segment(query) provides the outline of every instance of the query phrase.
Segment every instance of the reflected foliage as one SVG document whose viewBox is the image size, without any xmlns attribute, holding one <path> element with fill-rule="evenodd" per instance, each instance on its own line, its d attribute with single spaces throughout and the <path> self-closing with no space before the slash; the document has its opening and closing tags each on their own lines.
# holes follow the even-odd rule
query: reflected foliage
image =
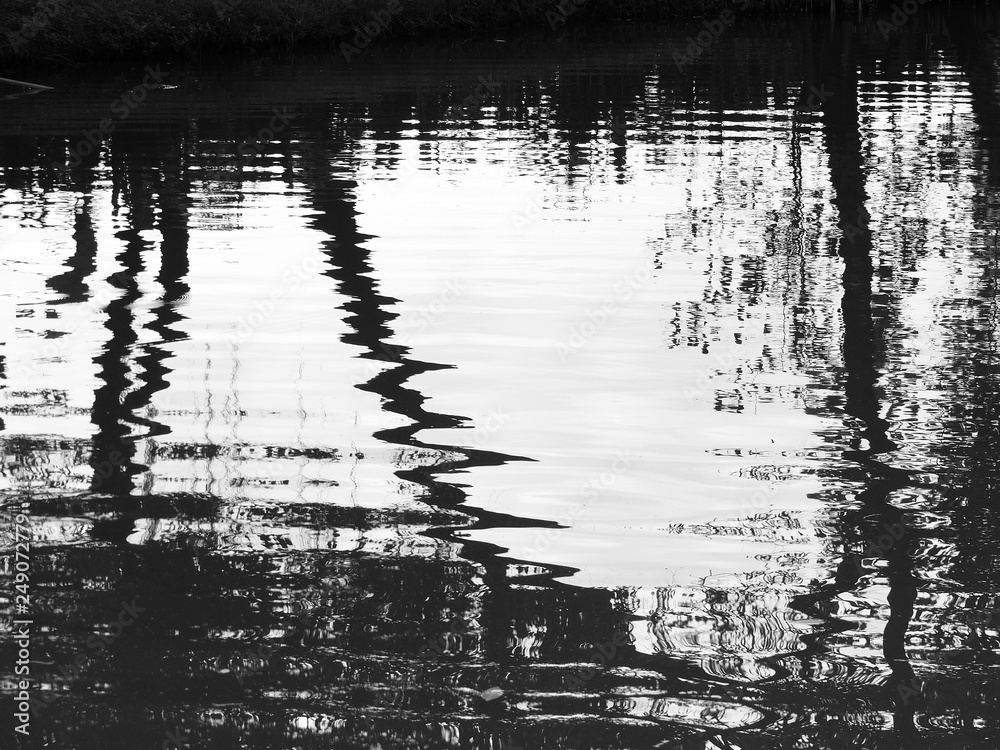
<svg viewBox="0 0 1000 750">
<path fill-rule="evenodd" d="M 13 336 L 0 351 L 0 480 L 6 505 L 27 508 L 32 530 L 33 676 L 39 704 L 26 747 L 194 747 L 539 748 L 987 748 L 996 743 L 998 548 L 997 492 L 1000 373 L 997 344 L 999 125 L 996 9 L 924 9 L 887 40 L 873 21 L 809 19 L 738 23 L 695 63 L 678 71 L 670 53 L 687 31 L 631 36 L 616 27 L 544 47 L 531 38 L 432 50 L 420 66 L 390 58 L 340 77 L 309 60 L 233 89 L 231 69 L 176 74 L 174 90 L 73 168 L 63 166 L 68 147 L 101 104 L 83 90 L 48 112 L 40 97 L 21 97 L 1 110 L 2 225 L 53 231 L 51 257 L 27 261 L 4 248 L 41 280 L 18 302 Z M 402 323 L 358 211 L 364 180 L 392 182 L 406 168 L 449 174 L 478 168 L 462 141 L 511 140 L 510 159 L 554 188 L 627 184 L 686 160 L 708 175 L 706 192 L 668 210 L 658 248 L 705 258 L 707 271 L 686 298 L 662 303 L 662 347 L 696 353 L 707 363 L 711 396 L 704 408 L 739 416 L 777 402 L 822 420 L 804 470 L 785 453 L 739 453 L 745 478 L 766 485 L 811 481 L 808 499 L 822 509 L 807 528 L 795 513 L 770 510 L 699 523 L 665 523 L 664 547 L 683 537 L 770 539 L 780 546 L 773 572 L 754 578 L 611 588 L 568 586 L 563 570 L 468 537 L 469 531 L 556 526 L 547 521 L 467 507 L 469 471 L 536 458 L 461 446 L 472 416 L 438 412 L 424 379 L 455 364 L 424 361 L 398 339 Z M 238 255 L 271 220 L 261 194 L 294 200 L 320 250 L 300 321 L 267 340 L 275 359 L 321 363 L 331 400 L 357 398 L 314 430 L 297 406 L 254 407 L 253 394 L 302 393 L 248 368 L 255 343 L 215 330 L 195 367 L 189 331 L 199 315 L 232 305 L 220 255 Z M 240 155 L 238 146 L 291 99 L 295 116 L 258 154 Z M 86 405 L 46 368 L 67 363 L 90 368 Z M 477 107 L 464 104 L 479 69 L 498 83 Z M 15 645 L 6 635 L 2 647 L 3 693 L 12 693 Z M 225 251 L 196 253 L 195 235 L 211 235 Z M 126 628 L 114 624 L 130 601 L 142 610 Z M 3 548 L 13 549 L 12 514 L 4 511 Z M 807 536 L 822 550 L 817 561 L 795 546 Z M 15 613 L 10 584 L 0 594 L 9 618 Z M 430 430 L 457 435 L 454 444 L 425 437 Z M 755 147 L 730 156 L 727 148 L 748 141 Z M 170 402 L 175 390 L 202 400 Z"/>
</svg>

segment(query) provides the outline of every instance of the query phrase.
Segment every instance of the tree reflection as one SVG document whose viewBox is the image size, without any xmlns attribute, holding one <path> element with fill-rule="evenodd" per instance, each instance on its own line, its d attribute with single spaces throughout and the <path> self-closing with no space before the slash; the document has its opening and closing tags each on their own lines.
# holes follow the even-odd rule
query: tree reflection
<svg viewBox="0 0 1000 750">
<path fill-rule="evenodd" d="M 369 237 L 359 228 L 357 173 L 349 166 L 367 132 L 384 135 L 372 158 L 378 169 L 394 170 L 402 132 L 445 132 L 457 118 L 433 71 L 342 100 L 330 92 L 297 91 L 307 103 L 263 163 L 272 168 L 237 173 L 235 192 L 272 180 L 302 191 L 340 306 L 329 314 L 347 327 L 340 340 L 374 367 L 357 385 L 407 422 L 373 435 L 401 451 L 395 476 L 417 489 L 427 508 L 361 507 L 342 502 L 278 504 L 177 491 L 151 478 L 167 423 L 150 410 L 156 394 L 171 387 L 171 344 L 180 341 L 192 279 L 189 248 L 198 192 L 188 167 L 209 162 L 197 139 L 239 137 L 224 112 L 171 121 L 155 135 L 121 131 L 107 147 L 112 199 L 119 212 L 114 274 L 100 271 L 95 196 L 109 189 L 95 179 L 93 159 L 69 173 L 66 187 L 80 194 L 66 265 L 45 282 L 61 315 L 110 286 L 93 403 L 89 491 L 70 498 L 34 498 L 33 512 L 62 523 L 89 522 L 84 544 L 53 544 L 38 553 L 45 584 L 60 592 L 42 603 L 39 618 L 63 638 L 42 655 L 55 666 L 112 619 L 119 595 L 135 596 L 147 609 L 141 624 L 76 684 L 44 671 L 56 683 L 130 696 L 113 710 L 79 692 L 43 720 L 59 738 L 101 746 L 118 736 L 153 742 L 135 705 L 160 712 L 156 732 L 175 721 L 200 740 L 323 745 L 327 740 L 432 747 L 450 726 L 450 746 L 486 748 L 514 731 L 523 746 L 656 746 L 688 735 L 746 747 L 790 745 L 811 738 L 830 746 L 872 746 L 884 738 L 874 712 L 889 707 L 897 744 L 916 743 L 920 712 L 979 711 L 988 703 L 913 648 L 914 636 L 932 631 L 942 658 L 991 665 L 997 637 L 990 629 L 996 582 L 991 505 L 997 474 L 996 245 L 978 251 L 974 298 L 956 304 L 944 386 L 952 402 L 933 412 L 913 385 L 894 379 L 911 332 L 899 321 L 915 285 L 901 277 L 932 254 L 927 222 L 891 216 L 880 230 L 896 243 L 889 252 L 871 226 L 876 206 L 865 83 L 878 73 L 894 82 L 884 100 L 902 99 L 908 56 L 877 58 L 878 37 L 849 18 L 799 29 L 788 50 L 772 53 L 770 37 L 730 37 L 735 52 L 681 73 L 653 49 L 575 67 L 550 58 L 518 62 L 493 116 L 538 130 L 524 158 L 558 161 L 563 179 L 627 181 L 644 161 L 660 169 L 694 138 L 724 145 L 748 111 L 787 116 L 789 183 L 769 215 L 764 254 L 726 252 L 709 260 L 704 293 L 671 308 L 667 343 L 707 352 L 717 343 L 711 328 L 726 310 L 757 311 L 774 288 L 790 313 L 788 352 L 762 352 L 758 372 L 789 367 L 809 380 L 803 409 L 844 423 L 816 440 L 847 447 L 821 469 L 830 576 L 791 604 L 814 619 L 782 623 L 757 606 L 759 593 L 705 585 L 640 591 L 568 587 L 558 579 L 569 571 L 501 557 L 506 550 L 463 537 L 472 528 L 544 526 L 536 520 L 469 509 L 457 473 L 519 459 L 515 456 L 424 441 L 421 432 L 470 426 L 464 416 L 435 412 L 414 381 L 449 364 L 420 361 L 410 347 L 395 344 L 398 301 L 383 292 Z M 996 222 L 997 154 L 995 53 L 983 32 L 995 14 L 952 15 L 950 55 L 961 64 L 980 129 L 976 223 L 989 228 Z M 718 201 L 691 231 L 726 222 L 722 204 L 750 211 L 754 189 L 729 185 L 721 170 L 710 178 Z M 918 466 L 899 414 L 933 415 L 941 442 L 921 457 L 944 478 Z M 826 226 L 807 158 L 821 136 L 837 227 Z M 393 541 L 352 547 L 343 539 L 401 527 L 421 527 L 417 553 Z M 889 600 L 848 620 L 841 595 L 863 596 L 884 578 Z M 832 288 L 819 274 L 824 243 L 833 237 L 841 284 Z M 181 457 L 206 463 L 223 453 L 223 445 L 176 446 Z M 851 655 L 847 643 L 882 639 L 879 665 Z M 947 495 L 948 504 L 908 512 L 899 498 Z M 40 442 L 8 438 L 4 448 L 26 462 Z M 745 391 L 716 397 L 715 409 L 742 411 Z M 132 545 L 137 523 L 160 524 L 168 531 Z M 615 643 L 615 655 L 580 678 L 598 648 Z M 650 629 L 651 654 L 629 643 L 639 624 Z M 447 160 L 441 139 L 426 138 L 424 158 Z M 744 722 L 737 731 L 709 724 L 728 712 Z M 509 700 L 486 702 L 480 693 L 493 686 L 507 691 Z M 838 335 L 824 328 L 828 307 L 844 326 Z M 161 235 L 155 285 L 149 281 L 157 253 L 150 229 Z M 340 454 L 315 448 L 317 460 L 336 462 Z M 260 645 L 274 646 L 276 657 L 258 658 Z M 699 596 L 700 609 L 670 601 Z M 776 656 L 744 655 L 750 644 Z M 947 605 L 951 622 L 933 622 Z M 810 111 L 811 91 L 826 92 Z M 885 168 L 900 179 L 906 165 Z M 840 304 L 822 299 L 833 288 Z"/>
</svg>

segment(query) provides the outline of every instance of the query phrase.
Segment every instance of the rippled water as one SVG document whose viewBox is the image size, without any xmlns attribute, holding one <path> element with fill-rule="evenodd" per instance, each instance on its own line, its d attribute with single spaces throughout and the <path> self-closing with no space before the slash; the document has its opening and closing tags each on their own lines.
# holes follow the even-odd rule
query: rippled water
<svg viewBox="0 0 1000 750">
<path fill-rule="evenodd" d="M 542 30 L 518 37 L 373 47 L 348 66 L 337 55 L 200 66 L 170 63 L 130 109 L 120 98 L 149 75 L 140 66 L 49 75 L 55 90 L 0 99 L 0 396 L 4 561 L 3 746 L 74 748 L 771 748 L 994 747 L 998 734 L 998 382 L 997 318 L 1000 107 L 996 10 L 924 9 L 890 34 L 874 19 L 740 21 L 680 70 L 691 26 Z M 29 620 L 30 737 L 15 732 L 19 679 L 15 620 Z"/>
</svg>

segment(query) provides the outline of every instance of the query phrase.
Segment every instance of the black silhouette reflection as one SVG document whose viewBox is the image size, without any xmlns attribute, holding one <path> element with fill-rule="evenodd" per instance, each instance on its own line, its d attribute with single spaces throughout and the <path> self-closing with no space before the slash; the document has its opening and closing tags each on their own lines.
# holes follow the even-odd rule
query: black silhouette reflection
<svg viewBox="0 0 1000 750">
<path fill-rule="evenodd" d="M 72 193 L 75 207 L 63 266 L 44 280 L 45 314 L 63 320 L 97 300 L 103 329 L 93 359 L 92 438 L 1 434 L 5 474 L 48 537 L 35 548 L 37 733 L 54 747 L 286 747 L 555 748 L 987 747 L 995 740 L 997 525 L 993 508 L 998 468 L 997 243 L 982 241 L 997 225 L 996 9 L 945 12 L 925 10 L 887 41 L 873 19 L 757 21 L 729 30 L 714 54 L 678 71 L 660 37 L 633 39 L 619 30 L 592 32 L 599 43 L 511 53 L 495 71 L 501 92 L 479 113 L 455 114 L 464 61 L 494 62 L 495 48 L 454 44 L 426 67 L 407 63 L 399 81 L 319 75 L 302 84 L 255 79 L 247 106 L 222 82 L 219 103 L 183 90 L 155 124 L 123 125 L 100 150 L 65 172 L 48 167 L 71 136 L 0 134 L 0 160 L 7 188 L 27 205 L 36 195 Z M 472 529 L 554 527 L 555 523 L 468 507 L 467 471 L 533 458 L 427 441 L 425 432 L 449 430 L 459 444 L 472 419 L 434 411 L 417 385 L 422 374 L 448 367 L 397 343 L 397 300 L 384 292 L 358 204 L 361 143 L 377 137 L 371 167 L 390 173 L 399 167 L 399 140 L 419 134 L 422 160 L 444 162 L 448 137 L 484 130 L 490 118 L 535 150 L 510 156 L 525 171 L 547 158 L 546 179 L 625 186 L 647 169 L 671 169 L 688 146 L 705 142 L 722 153 L 741 138 L 788 139 L 788 179 L 768 208 L 762 252 L 719 252 L 692 296 L 665 308 L 666 344 L 710 355 L 721 343 L 713 327 L 727 309 L 746 316 L 778 295 L 788 319 L 787 352 L 762 351 L 755 373 L 789 368 L 806 381 L 801 408 L 836 425 L 816 436 L 822 508 L 816 534 L 826 578 L 811 582 L 783 569 L 798 595 L 766 611 L 754 591 L 702 585 L 612 589 L 572 587 L 562 581 L 574 569 L 509 558 L 507 549 L 468 539 Z M 169 460 L 200 468 L 250 449 L 334 464 L 346 460 L 348 447 L 173 442 L 155 401 L 177 383 L 196 279 L 198 212 L 222 194 L 243 196 L 261 187 L 301 195 L 308 228 L 320 234 L 331 324 L 346 324 L 339 343 L 377 368 L 353 387 L 378 396 L 382 410 L 405 420 L 372 436 L 395 452 L 390 472 L 416 501 L 376 507 L 354 503 L 335 482 L 325 502 L 272 502 L 174 486 L 156 469 Z M 972 274 L 971 293 L 942 307 L 953 335 L 931 386 L 906 357 L 914 333 L 903 320 L 916 295 L 920 265 L 937 252 L 945 268 Z M 978 232 L 952 242 L 976 242 L 970 267 L 934 246 L 930 221 L 881 204 L 880 170 L 894 179 L 890 193 L 910 199 L 940 169 L 973 191 L 950 194 L 958 213 L 968 208 Z M 943 128 L 967 156 L 920 143 L 925 160 L 912 167 L 876 158 L 882 149 L 904 154 L 917 114 L 879 126 L 874 105 L 925 103 L 966 90 L 975 132 Z M 694 237 L 730 220 L 720 209 L 753 212 L 758 195 L 728 183 L 722 170 L 707 179 L 719 203 L 683 220 Z M 296 100 L 295 116 L 267 149 L 232 164 L 228 147 L 260 129 L 260 114 L 278 101 Z M 744 380 L 705 406 L 738 419 L 752 407 Z M 35 96 L 0 112 L 0 122 L 39 119 Z M 63 463 L 89 478 L 86 488 L 69 490 Z M 836 259 L 838 280 L 829 285 L 820 271 L 826 255 Z M 842 329 L 826 331 L 817 310 L 830 308 Z M 136 611 L 135 623 L 117 630 L 125 606 Z M 4 351 L 0 384 L 10 383 L 10 360 Z M 58 398 L 33 393 L 32 410 Z M 750 535 L 757 520 L 747 517 L 736 531 Z M 827 185 L 835 220 L 822 214 Z"/>
</svg>

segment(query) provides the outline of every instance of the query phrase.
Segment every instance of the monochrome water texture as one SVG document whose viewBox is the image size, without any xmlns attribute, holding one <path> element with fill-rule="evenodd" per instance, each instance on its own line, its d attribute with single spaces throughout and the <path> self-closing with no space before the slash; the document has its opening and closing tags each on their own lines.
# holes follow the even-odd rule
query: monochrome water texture
<svg viewBox="0 0 1000 750">
<path fill-rule="evenodd" d="M 135 61 L 10 71 L 52 90 L 0 85 L 0 686 L 0 749 L 345 748 L 488 750 L 782 748 L 985 750 L 998 744 L 998 540 L 1000 203 L 1000 9 L 988 4 L 895 3 L 765 17 L 742 2 L 708 6 L 703 18 L 600 23 L 599 2 L 539 2 L 530 27 L 410 39 L 417 2 L 366 5 L 363 20 L 306 53 L 195 60 L 143 48 Z M 22 49 L 36 49 L 78 4 L 23 4 Z M 245 31 L 259 9 L 257 0 L 217 0 L 201 20 Z"/>
</svg>

